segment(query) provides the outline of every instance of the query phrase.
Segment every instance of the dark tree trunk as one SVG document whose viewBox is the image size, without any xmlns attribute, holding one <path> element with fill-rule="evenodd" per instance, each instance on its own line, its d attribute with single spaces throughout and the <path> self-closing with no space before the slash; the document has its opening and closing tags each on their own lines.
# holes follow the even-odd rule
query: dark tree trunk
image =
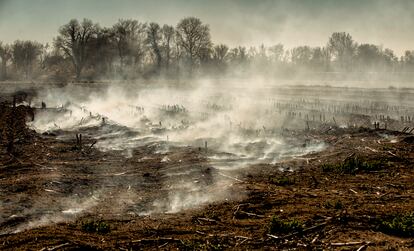
<svg viewBox="0 0 414 251">
<path fill-rule="evenodd" d="M 76 77 L 76 81 L 79 81 L 81 78 L 81 73 L 82 69 L 80 65 L 78 64 L 74 64 Z"/>
<path fill-rule="evenodd" d="M 3 59 L 1 69 L 1 74 L 0 76 L 2 80 L 8 79 L 7 78 L 7 70 L 6 63 Z"/>
</svg>

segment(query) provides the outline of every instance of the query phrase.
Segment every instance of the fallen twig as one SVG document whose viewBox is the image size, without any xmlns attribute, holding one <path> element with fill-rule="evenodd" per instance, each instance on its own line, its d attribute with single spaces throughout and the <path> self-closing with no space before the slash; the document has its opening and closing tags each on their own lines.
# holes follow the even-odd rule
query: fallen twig
<svg viewBox="0 0 414 251">
<path fill-rule="evenodd" d="M 26 164 L 25 163 L 15 156 L 13 154 L 9 153 L 9 154 L 12 158 L 16 160 L 22 165 Z"/>
<path fill-rule="evenodd" d="M 319 238 L 319 234 L 317 234 L 311 242 L 311 244 L 314 244 L 318 239 Z"/>
<path fill-rule="evenodd" d="M 247 205 L 249 204 L 240 204 L 232 208 L 236 208 L 236 209 L 233 213 L 233 219 L 235 219 L 235 215 L 236 216 L 238 211 L 239 211 L 241 206 Z"/>
<path fill-rule="evenodd" d="M 349 190 L 355 194 L 358 194 L 358 192 L 350 188 Z"/>
<path fill-rule="evenodd" d="M 252 213 L 251 213 L 244 211 L 240 211 L 242 210 L 238 211 L 238 213 L 246 214 L 246 215 L 250 216 L 254 216 L 260 218 L 264 218 L 265 216 L 264 215 L 260 215 Z"/>
<path fill-rule="evenodd" d="M 32 164 L 36 166 L 37 166 L 47 169 L 51 169 L 52 170 L 56 168 L 53 168 L 49 167 L 36 163 L 30 163 Z"/>
<path fill-rule="evenodd" d="M 160 248 L 161 248 L 169 244 L 167 243 L 169 242 L 167 242 L 159 246 L 157 247 Z"/>
<path fill-rule="evenodd" d="M 331 246 L 338 246 L 336 247 L 343 246 L 350 246 L 357 245 L 366 244 L 366 242 L 362 241 L 362 242 L 360 241 L 358 242 L 346 242 L 334 243 L 330 243 Z"/>
<path fill-rule="evenodd" d="M 61 193 L 56 191 L 55 190 L 49 189 L 43 189 L 47 192 L 56 193 Z"/>
<path fill-rule="evenodd" d="M 239 238 L 243 239 L 240 243 L 236 243 L 235 247 L 236 246 L 237 246 L 241 245 L 248 240 L 252 238 L 241 236 L 235 236 L 235 238 Z"/>
<path fill-rule="evenodd" d="M 268 234 L 266 235 L 274 239 L 280 239 L 280 237 L 270 234 Z"/>
<path fill-rule="evenodd" d="M 213 219 L 207 218 L 197 218 L 198 220 L 210 222 L 216 222 L 218 221 Z"/>
<path fill-rule="evenodd" d="M 146 239 L 132 240 L 131 243 L 137 243 L 154 242 L 164 241 L 169 242 L 178 242 L 182 241 L 180 239 L 168 238 L 160 238 L 156 239 Z"/>
<path fill-rule="evenodd" d="M 69 245 L 71 244 L 69 243 L 65 243 L 63 244 L 62 244 L 52 247 L 47 248 L 47 247 L 41 249 L 40 251 L 53 251 Z"/>
<path fill-rule="evenodd" d="M 386 152 L 395 157 L 399 157 L 398 156 L 390 151 L 388 151 Z"/>
<path fill-rule="evenodd" d="M 367 149 L 375 153 L 379 151 L 378 150 L 365 146 L 365 149 Z"/>
<path fill-rule="evenodd" d="M 357 251 L 361 251 L 367 248 L 367 247 L 372 243 L 368 242 L 358 248 Z"/>
<path fill-rule="evenodd" d="M 90 149 L 98 142 L 96 140 L 90 145 L 89 149 Z"/>
<path fill-rule="evenodd" d="M 218 174 L 224 177 L 229 178 L 235 180 L 239 182 L 243 182 L 241 183 L 245 182 L 241 180 L 234 177 L 229 176 L 224 174 L 220 172 Z"/>
<path fill-rule="evenodd" d="M 236 238 L 249 239 L 250 239 L 250 237 L 240 236 L 233 236 Z"/>
<path fill-rule="evenodd" d="M 308 232 L 317 228 L 327 225 L 330 220 L 332 220 L 332 218 L 328 218 L 325 222 L 319 224 L 308 228 L 303 229 L 301 232 L 302 233 Z"/>
<path fill-rule="evenodd" d="M 324 226 L 328 224 L 332 219 L 332 217 L 330 217 L 324 222 L 308 228 L 306 228 L 300 231 L 294 232 L 290 234 L 279 237 L 274 235 L 267 234 L 267 236 L 268 236 L 275 239 L 284 239 L 292 237 L 296 235 L 303 234 L 305 233 L 313 230 Z"/>
</svg>

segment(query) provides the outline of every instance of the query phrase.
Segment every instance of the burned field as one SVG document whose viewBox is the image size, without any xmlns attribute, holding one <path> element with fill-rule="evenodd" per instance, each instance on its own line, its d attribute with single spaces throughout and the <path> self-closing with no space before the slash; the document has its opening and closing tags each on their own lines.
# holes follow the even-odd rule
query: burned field
<svg viewBox="0 0 414 251">
<path fill-rule="evenodd" d="M 84 84 L 69 87 L 45 86 L 32 90 L 10 91 L 6 88 L 1 92 L 0 127 L 2 134 L 0 162 L 0 246 L 2 250 L 35 250 L 182 249 L 186 250 L 243 249 L 341 249 L 345 250 L 414 249 L 414 178 L 413 91 L 397 89 L 364 89 L 300 86 L 277 88 L 233 89 L 216 92 L 214 87 L 176 90 L 164 87 L 140 90 L 133 93 L 97 84 Z"/>
</svg>

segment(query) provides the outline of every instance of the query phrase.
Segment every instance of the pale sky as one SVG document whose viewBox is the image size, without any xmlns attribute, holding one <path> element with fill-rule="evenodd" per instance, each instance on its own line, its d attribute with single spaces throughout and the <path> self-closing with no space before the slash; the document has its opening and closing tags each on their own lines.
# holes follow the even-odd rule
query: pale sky
<svg viewBox="0 0 414 251">
<path fill-rule="evenodd" d="M 111 26 L 120 18 L 132 18 L 144 22 L 150 22 L 154 21 L 162 24 L 166 23 L 174 26 L 182 17 L 193 16 L 198 17 L 210 26 L 213 43 L 225 43 L 231 46 L 241 45 L 245 46 L 265 44 L 270 46 L 281 42 L 287 49 L 299 45 L 322 46 L 326 44 L 329 36 L 336 31 L 342 31 L 349 32 L 358 43 L 372 43 L 393 49 L 397 55 L 401 55 L 405 49 L 414 50 L 414 0 L 146 0 L 0 0 L 0 41 L 10 43 L 18 39 L 25 39 L 36 40 L 40 42 L 52 42 L 57 33 L 58 28 L 73 18 L 89 18 L 103 26 Z"/>
</svg>

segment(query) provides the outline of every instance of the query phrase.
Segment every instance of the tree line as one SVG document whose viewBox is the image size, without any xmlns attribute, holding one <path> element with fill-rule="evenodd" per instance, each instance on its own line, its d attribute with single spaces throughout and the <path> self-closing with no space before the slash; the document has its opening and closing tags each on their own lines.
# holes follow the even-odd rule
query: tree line
<svg viewBox="0 0 414 251">
<path fill-rule="evenodd" d="M 402 57 L 397 57 L 392 50 L 378 45 L 356 42 L 349 33 L 335 32 L 329 37 L 325 46 L 317 47 L 303 46 L 287 49 L 281 44 L 270 46 L 247 47 L 239 46 L 232 48 L 224 44 L 214 44 L 211 39 L 209 26 L 196 17 L 188 17 L 180 20 L 176 26 L 158 24 L 154 22 L 146 23 L 131 19 L 121 19 L 111 27 L 102 27 L 88 19 L 79 20 L 73 19 L 60 27 L 52 44 L 42 44 L 35 41 L 24 41 L 18 40 L 11 44 L 5 44 L 0 41 L 1 80 L 28 80 L 39 79 L 56 81 L 114 79 L 132 79 L 162 76 L 171 77 L 205 74 L 226 75 L 259 73 L 269 73 L 285 76 L 294 75 L 300 72 L 327 73 L 334 72 L 387 72 L 398 73 L 414 71 L 414 51 L 407 50 Z"/>
</svg>

